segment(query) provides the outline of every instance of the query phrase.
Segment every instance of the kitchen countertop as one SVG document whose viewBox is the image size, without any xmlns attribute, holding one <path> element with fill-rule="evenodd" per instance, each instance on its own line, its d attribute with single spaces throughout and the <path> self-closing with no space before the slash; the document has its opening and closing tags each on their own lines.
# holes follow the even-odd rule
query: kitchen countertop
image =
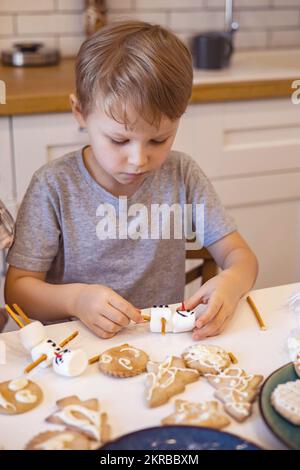
<svg viewBox="0 0 300 470">
<path fill-rule="evenodd" d="M 273 98 L 290 96 L 292 92 L 291 84 L 296 79 L 300 79 L 300 49 L 239 52 L 234 54 L 229 68 L 216 71 L 195 70 L 194 77 L 194 84 L 191 103 L 202 103 Z M 74 89 L 74 58 L 65 58 L 57 66 L 30 68 L 21 68 L 4 66 L 0 65 L 0 79 L 6 83 L 6 104 L 0 105 L 0 116 L 10 115 L 61 112 L 70 112 L 69 95 Z"/>
<path fill-rule="evenodd" d="M 212 399 L 214 389 L 202 378 L 186 387 L 185 391 L 173 398 L 167 403 L 159 407 L 149 409 L 144 402 L 145 374 L 127 379 L 117 379 L 100 373 L 96 363 L 87 369 L 82 376 L 70 378 L 55 375 L 51 368 L 43 369 L 37 368 L 30 372 L 29 378 L 41 386 L 44 393 L 44 401 L 35 409 L 25 414 L 8 416 L 0 415 L 0 445 L 7 449 L 22 449 L 33 436 L 40 432 L 58 427 L 45 422 L 45 418 L 54 412 L 56 399 L 76 394 L 82 399 L 99 398 L 102 410 L 108 413 L 113 438 L 141 429 L 160 425 L 161 419 L 173 412 L 174 403 L 177 398 L 198 402 Z M 220 336 L 209 338 L 204 342 L 218 345 L 233 353 L 238 358 L 238 365 L 249 373 L 261 374 L 266 378 L 275 370 L 290 361 L 285 346 L 287 337 L 297 323 L 295 314 L 286 307 L 289 296 L 300 289 L 300 283 L 286 285 L 253 291 L 251 295 L 257 306 L 267 326 L 266 330 L 260 330 L 254 316 L 245 299 L 241 300 L 234 317 Z M 91 357 L 107 349 L 126 343 L 144 350 L 155 361 L 163 361 L 168 354 L 180 355 L 184 348 L 194 343 L 190 333 L 172 334 L 149 333 L 149 324 L 130 325 L 113 338 L 108 340 L 100 340 L 78 321 L 47 325 L 49 338 L 60 341 L 75 330 L 79 330 L 79 335 L 70 343 L 71 348 L 82 347 Z M 287 449 L 272 433 L 259 414 L 258 403 L 254 403 L 252 415 L 242 424 L 231 419 L 231 424 L 224 429 L 251 441 L 266 449 Z M 5 341 L 7 348 L 7 363 L 0 366 L 1 380 L 9 380 L 21 376 L 24 368 L 29 361 L 29 355 L 22 346 L 16 332 L 0 334 L 0 339 Z"/>
</svg>

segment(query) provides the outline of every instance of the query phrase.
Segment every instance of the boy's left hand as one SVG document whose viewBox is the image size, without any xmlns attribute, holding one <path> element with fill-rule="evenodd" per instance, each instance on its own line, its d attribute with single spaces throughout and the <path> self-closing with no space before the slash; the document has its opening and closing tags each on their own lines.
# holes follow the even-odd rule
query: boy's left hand
<svg viewBox="0 0 300 470">
<path fill-rule="evenodd" d="M 217 335 L 222 332 L 227 322 L 232 317 L 240 299 L 240 296 L 236 287 L 236 277 L 228 271 L 223 271 L 223 272 L 209 280 L 191 297 L 185 301 L 185 309 L 193 309 L 201 303 L 207 304 L 207 308 L 203 314 L 197 319 L 195 328 L 193 331 L 193 338 L 199 340 L 211 336 Z"/>
</svg>

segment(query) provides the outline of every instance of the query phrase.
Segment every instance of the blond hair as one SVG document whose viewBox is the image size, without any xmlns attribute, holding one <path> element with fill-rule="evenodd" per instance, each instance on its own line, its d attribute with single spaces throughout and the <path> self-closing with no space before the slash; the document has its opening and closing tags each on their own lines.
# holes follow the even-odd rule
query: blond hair
<svg viewBox="0 0 300 470">
<path fill-rule="evenodd" d="M 99 99 L 106 114 L 117 121 L 128 125 L 128 118 L 126 109 L 130 106 L 141 117 L 149 123 L 159 126 L 163 114 L 173 121 L 179 119 L 185 111 L 192 92 L 192 83 L 193 75 L 191 54 L 185 44 L 171 32 L 160 26 L 138 21 L 127 21 L 108 24 L 94 34 L 83 43 L 77 56 L 76 65 L 76 91 L 83 116 L 87 117 L 95 108 Z"/>
</svg>

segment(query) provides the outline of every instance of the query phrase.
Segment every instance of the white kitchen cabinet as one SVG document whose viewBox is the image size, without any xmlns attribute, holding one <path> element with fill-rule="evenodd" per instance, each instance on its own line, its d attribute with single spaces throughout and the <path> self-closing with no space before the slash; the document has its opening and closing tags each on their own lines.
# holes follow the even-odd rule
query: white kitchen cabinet
<svg viewBox="0 0 300 470">
<path fill-rule="evenodd" d="M 223 203 L 236 220 L 239 229 L 257 255 L 261 270 L 255 287 L 259 288 L 300 281 L 300 107 L 295 105 L 288 99 L 279 99 L 246 102 L 224 103 L 190 106 L 184 117 L 175 142 L 175 147 L 192 155 L 212 181 Z"/>
<path fill-rule="evenodd" d="M 14 149 L 16 173 L 16 181 L 17 201 L 20 203 L 29 184 L 32 176 L 35 171 L 43 165 L 62 155 L 74 150 L 87 143 L 87 134 L 81 130 L 71 113 L 59 113 L 57 114 L 48 114 L 25 116 L 17 116 L 13 118 L 13 123 L 12 127 L 13 133 Z"/>
</svg>

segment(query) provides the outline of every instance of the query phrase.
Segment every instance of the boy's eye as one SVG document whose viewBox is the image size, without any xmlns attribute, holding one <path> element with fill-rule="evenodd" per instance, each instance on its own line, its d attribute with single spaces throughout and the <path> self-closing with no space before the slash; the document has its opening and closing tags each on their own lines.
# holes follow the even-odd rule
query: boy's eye
<svg viewBox="0 0 300 470">
<path fill-rule="evenodd" d="M 168 139 L 163 139 L 165 140 L 159 141 L 154 140 L 150 141 L 153 143 L 151 144 L 157 145 L 161 145 L 165 143 Z"/>
<path fill-rule="evenodd" d="M 111 142 L 114 144 L 119 145 L 123 145 L 129 142 L 129 141 L 128 139 L 123 141 L 119 141 L 111 138 Z"/>
</svg>

